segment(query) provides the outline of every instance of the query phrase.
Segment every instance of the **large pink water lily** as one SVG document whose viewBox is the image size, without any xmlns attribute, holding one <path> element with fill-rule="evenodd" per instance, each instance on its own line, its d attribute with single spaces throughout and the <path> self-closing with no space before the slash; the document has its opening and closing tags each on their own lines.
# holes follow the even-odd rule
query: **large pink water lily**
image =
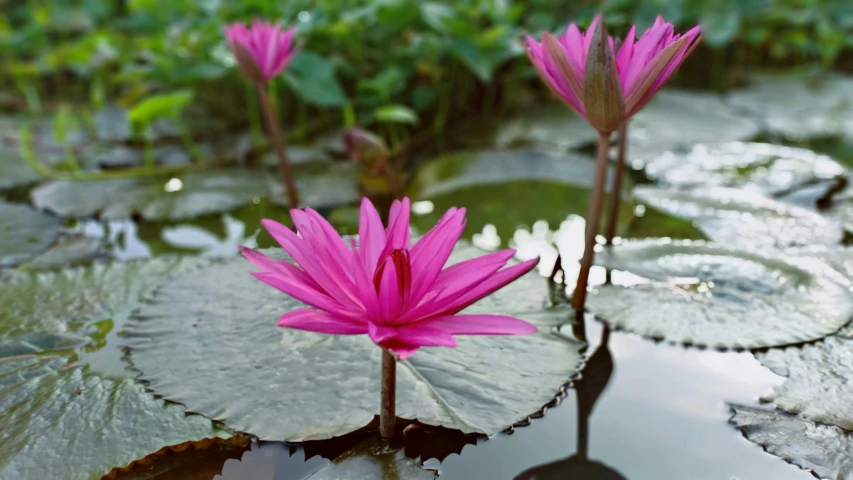
<svg viewBox="0 0 853 480">
<path fill-rule="evenodd" d="M 342 335 L 367 334 L 376 344 L 397 354 L 400 359 L 408 358 L 423 346 L 457 347 L 454 335 L 513 335 L 534 333 L 538 329 L 525 321 L 504 315 L 476 314 L 458 314 L 465 308 L 518 278 L 535 267 L 539 259 L 505 267 L 516 251 L 509 249 L 444 267 L 465 226 L 465 209 L 450 208 L 431 231 L 412 246 L 409 226 L 410 200 L 395 201 L 391 208 L 388 227 L 384 227 L 376 210 L 369 200 L 364 199 L 361 206 L 358 246 L 353 238 L 348 245 L 326 220 L 312 209 L 290 211 L 299 235 L 273 220 L 262 220 L 263 225 L 298 265 L 273 260 L 254 250 L 244 248 L 244 256 L 264 271 L 252 273 L 256 278 L 303 302 L 310 307 L 288 312 L 279 319 L 280 326 L 321 333 Z"/>
<path fill-rule="evenodd" d="M 621 88 L 624 107 L 622 111 L 624 121 L 639 111 L 666 82 L 701 40 L 701 26 L 696 26 L 683 35 L 676 34 L 672 25 L 659 16 L 653 26 L 635 41 L 636 27 L 631 28 L 617 54 L 615 50 L 613 38 L 609 39 L 611 53 L 615 58 L 615 64 Z M 594 32 L 603 20 L 599 14 L 584 33 L 572 22 L 565 34 L 556 38 L 548 33 L 543 34 L 541 43 L 530 36 L 526 37 L 528 55 L 542 78 L 565 103 L 579 114 L 588 119 L 584 91 L 584 75 Z"/>
<path fill-rule="evenodd" d="M 293 58 L 297 52 L 293 40 L 295 29 L 282 29 L 280 23 L 272 24 L 268 22 L 255 19 L 249 27 L 241 23 L 236 23 L 226 26 L 225 33 L 227 40 L 244 75 L 255 81 L 267 81 L 279 74 L 282 70 Z"/>
</svg>

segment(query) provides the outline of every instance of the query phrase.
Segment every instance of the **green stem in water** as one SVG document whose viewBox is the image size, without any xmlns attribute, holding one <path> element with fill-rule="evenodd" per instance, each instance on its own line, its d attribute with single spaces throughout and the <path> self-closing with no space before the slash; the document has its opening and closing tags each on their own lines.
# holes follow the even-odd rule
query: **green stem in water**
<svg viewBox="0 0 853 480">
<path fill-rule="evenodd" d="M 272 108 L 267 88 L 267 84 L 261 83 L 256 83 L 260 105 L 267 129 L 279 160 L 279 168 L 282 179 L 291 208 L 298 208 L 300 203 L 298 193 L 294 181 L 293 174 L 286 153 L 283 139 L 280 132 L 279 126 Z"/>
<path fill-rule="evenodd" d="M 618 222 L 621 199 L 621 193 L 623 180 L 623 172 L 625 168 L 627 141 L 627 127 L 628 121 L 626 120 L 618 130 L 619 134 L 618 153 L 611 189 L 609 211 L 605 230 L 606 246 L 612 246 L 615 235 Z"/>
<path fill-rule="evenodd" d="M 610 134 L 600 133 L 598 146 L 592 199 L 590 205 L 589 213 L 586 220 L 586 227 L 585 248 L 575 289 L 572 299 L 572 306 L 578 310 L 584 309 L 587 293 L 588 279 L 594 257 L 594 250 L 596 243 L 596 235 L 599 228 L 601 212 L 604 199 L 608 160 L 609 140 Z"/>
<path fill-rule="evenodd" d="M 396 416 L 396 359 L 391 353 L 383 349 L 382 353 L 381 390 L 380 431 L 382 438 L 389 441 L 394 436 Z"/>
</svg>

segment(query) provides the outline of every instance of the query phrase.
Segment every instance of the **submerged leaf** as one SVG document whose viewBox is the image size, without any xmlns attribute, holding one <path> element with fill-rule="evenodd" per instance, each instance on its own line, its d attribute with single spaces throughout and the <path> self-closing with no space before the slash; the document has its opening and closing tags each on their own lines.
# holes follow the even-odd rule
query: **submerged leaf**
<svg viewBox="0 0 853 480">
<path fill-rule="evenodd" d="M 18 264 L 31 258 L 44 250 L 58 237 L 62 230 L 62 221 L 55 217 L 34 210 L 27 205 L 7 203 L 0 201 L 0 244 L 0 266 L 9 266 Z"/>
<path fill-rule="evenodd" d="M 200 416 L 187 416 L 181 406 L 166 405 L 131 380 L 103 380 L 72 366 L 63 367 L 64 360 L 50 357 L 18 357 L 0 361 L 0 430 L 2 437 L 0 444 L 0 478 L 7 479 L 37 478 L 42 479 L 97 480 L 116 465 L 123 465 L 167 446 L 218 436 L 210 421 Z"/>
<path fill-rule="evenodd" d="M 743 433 L 747 439 L 761 446 L 768 452 L 804 469 L 809 470 L 821 478 L 836 480 L 853 480 L 853 442 L 848 431 L 834 426 L 818 424 L 796 416 L 748 407 L 730 405 L 735 414 L 731 420 Z"/>
<path fill-rule="evenodd" d="M 819 339 L 836 332 L 853 317 L 853 297 L 848 279 L 818 259 L 737 250 L 701 243 L 648 240 L 627 243 L 604 250 L 596 256 L 596 263 L 612 269 L 627 271 L 650 280 L 633 286 L 605 285 L 597 288 L 587 301 L 589 309 L 608 322 L 640 335 L 674 342 L 727 349 L 734 348 L 752 349 L 780 346 Z"/>
<path fill-rule="evenodd" d="M 128 331 L 136 338 L 131 347 L 131 361 L 157 394 L 186 405 L 188 409 L 221 420 L 234 429 L 268 440 L 301 441 L 339 436 L 365 426 L 378 414 L 380 350 L 365 336 L 330 336 L 276 327 L 276 319 L 285 312 L 304 306 L 299 302 L 259 283 L 248 274 L 255 270 L 245 259 L 237 259 L 185 274 L 168 284 L 135 317 Z M 532 272 L 468 309 L 473 312 L 515 315 L 540 327 L 540 334 L 516 337 L 461 336 L 458 349 L 426 348 L 398 365 L 397 416 L 472 433 L 494 434 L 546 404 L 577 369 L 580 344 L 567 341 L 549 333 L 550 328 L 570 319 L 568 311 L 545 308 L 546 286 L 544 280 Z M 449 264 L 481 255 L 479 249 L 463 244 L 456 247 Z M 285 259 L 279 249 L 266 252 Z"/>
<path fill-rule="evenodd" d="M 642 186 L 635 189 L 633 193 L 638 200 L 675 217 L 693 220 L 708 238 L 723 245 L 742 247 L 768 247 L 783 248 L 818 244 L 827 245 L 839 245 L 843 236 L 843 229 L 841 225 L 812 211 L 773 200 L 756 193 L 730 188 L 718 187 L 685 189 L 665 189 Z"/>
<path fill-rule="evenodd" d="M 180 220 L 207 214 L 224 212 L 251 203 L 254 198 L 267 195 L 267 175 L 261 171 L 240 169 L 223 169 L 186 174 L 176 178 L 151 177 L 95 181 L 55 181 L 35 189 L 31 194 L 33 203 L 39 208 L 49 210 L 63 217 L 82 217 L 99 216 L 104 219 L 125 218 L 138 214 L 147 220 Z"/>
</svg>

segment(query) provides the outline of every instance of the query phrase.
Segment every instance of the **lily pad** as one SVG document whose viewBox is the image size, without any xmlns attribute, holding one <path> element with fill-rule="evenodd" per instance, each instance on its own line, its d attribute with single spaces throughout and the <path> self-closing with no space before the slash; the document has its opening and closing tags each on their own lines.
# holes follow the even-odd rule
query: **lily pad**
<svg viewBox="0 0 853 480">
<path fill-rule="evenodd" d="M 836 179 L 844 175 L 845 170 L 843 166 L 831 158 L 806 149 L 767 144 L 734 142 L 696 145 L 686 154 L 669 152 L 655 158 L 646 164 L 645 171 L 650 178 L 666 185 L 683 188 L 711 186 L 740 187 L 766 195 L 780 195 L 817 182 Z"/>
<path fill-rule="evenodd" d="M 126 218 L 138 214 L 146 220 L 181 220 L 208 214 L 224 212 L 251 203 L 253 199 L 267 194 L 267 177 L 264 172 L 244 169 L 224 169 L 186 174 L 176 178 L 137 178 L 96 181 L 55 181 L 37 188 L 31 193 L 32 201 L 38 208 L 49 210 L 63 217 L 85 217 L 98 216 L 104 219 Z"/>
<path fill-rule="evenodd" d="M 27 262 L 25 266 L 29 268 L 41 269 L 45 269 L 82 263 L 108 256 L 101 239 L 77 235 L 61 237 L 44 252 Z"/>
<path fill-rule="evenodd" d="M 696 143 L 744 141 L 756 137 L 760 132 L 758 123 L 745 117 L 725 103 L 722 96 L 714 94 L 667 89 L 660 92 L 640 111 L 631 119 L 628 129 L 629 143 L 627 153 L 629 159 L 648 160 L 668 151 L 689 149 Z"/>
<path fill-rule="evenodd" d="M 743 433 L 747 439 L 761 446 L 768 452 L 806 470 L 811 471 L 820 478 L 839 480 L 853 478 L 853 440 L 848 432 L 835 426 L 818 424 L 797 416 L 747 407 L 732 405 L 735 414 L 731 420 Z"/>
<path fill-rule="evenodd" d="M 541 150 L 557 153 L 564 153 L 572 149 L 596 142 L 598 138 L 598 133 L 588 122 L 561 104 L 554 103 L 546 106 L 526 110 L 520 114 L 507 121 L 502 122 L 495 135 L 494 146 L 498 149 L 504 149 L 525 145 Z"/>
<path fill-rule="evenodd" d="M 774 403 L 781 409 L 815 422 L 838 426 L 848 430 L 853 430 L 853 405 L 850 400 L 853 389 L 848 380 L 853 374 L 853 339 L 838 336 L 834 336 L 817 343 L 781 350 L 772 350 L 757 354 L 756 357 L 762 364 L 778 374 L 788 377 L 783 384 L 775 388 L 772 394 L 763 399 Z"/>
<path fill-rule="evenodd" d="M 244 258 L 217 263 L 206 269 L 188 273 L 167 284 L 134 318 L 127 331 L 132 335 L 131 361 L 157 394 L 224 423 L 235 430 L 250 433 L 264 440 L 303 441 L 341 436 L 369 424 L 378 413 L 380 350 L 365 336 L 330 336 L 276 327 L 276 319 L 286 311 L 303 307 L 301 303 L 262 285 L 248 274 L 255 269 Z M 479 336 L 460 337 L 458 349 L 424 349 L 398 365 L 397 416 L 472 433 L 493 434 L 513 424 L 549 402 L 578 367 L 580 344 L 567 341 L 549 333 L 550 328 L 570 319 L 566 309 L 546 309 L 546 281 L 532 272 L 468 309 L 472 312 L 512 314 L 538 325 L 540 333 L 529 336 L 505 337 Z M 456 247 L 449 264 L 479 256 L 482 252 L 465 243 Z M 266 253 L 286 260 L 281 250 L 270 250 Z"/>
<path fill-rule="evenodd" d="M 83 373 L 81 368 L 63 365 L 64 361 L 54 357 L 15 357 L 0 361 L 0 430 L 2 434 L 0 445 L 0 478 L 16 479 L 31 478 L 82 480 L 98 479 L 117 465 L 123 465 L 167 446 L 219 435 L 209 420 L 199 416 L 187 416 L 179 405 L 166 405 L 131 380 L 111 381 Z"/>
<path fill-rule="evenodd" d="M 56 217 L 39 212 L 26 205 L 7 203 L 0 200 L 0 237 L 2 241 L 0 245 L 0 266 L 6 266 L 15 265 L 31 258 L 44 250 L 58 237 L 62 230 L 62 221 Z"/>
<path fill-rule="evenodd" d="M 671 188 L 667 189 L 642 186 L 635 189 L 633 193 L 636 199 L 670 215 L 694 221 L 702 232 L 711 240 L 727 246 L 784 248 L 811 245 L 839 245 L 844 233 L 841 225 L 812 211 L 767 198 L 759 194 L 738 189 L 721 187 L 697 188 L 684 190 Z"/>
<path fill-rule="evenodd" d="M 316 208 L 325 208 L 356 203 L 361 197 L 356 179 L 356 173 L 351 163 L 330 168 L 324 167 L 317 171 L 295 172 L 295 181 L 300 197 L 301 206 L 310 206 Z M 269 177 L 269 188 L 271 204 L 282 206 L 290 206 L 279 176 Z"/>
<path fill-rule="evenodd" d="M 731 92 L 728 100 L 730 104 L 756 116 L 771 133 L 781 135 L 798 141 L 812 137 L 838 136 L 853 131 L 853 122 L 848 121 L 853 112 L 853 78 L 829 73 L 817 82 L 801 75 L 780 76 L 762 75 L 753 77 L 749 87 Z"/>
<path fill-rule="evenodd" d="M 120 325 L 139 304 L 147 296 L 173 274 L 200 265 L 205 261 L 198 259 L 153 259 L 155 260 L 124 263 L 98 263 L 91 266 L 66 269 L 56 272 L 27 274 L 17 273 L 0 284 L 0 303 L 3 307 L 0 311 L 0 341 L 27 334 L 40 333 L 68 335 L 81 328 L 103 320 L 110 320 L 116 325 Z"/>
<path fill-rule="evenodd" d="M 557 155 L 528 150 L 517 151 L 475 151 L 451 153 L 432 160 L 422 167 L 415 178 L 412 189 L 418 198 L 428 198 L 475 186 L 496 185 L 522 181 L 541 181 L 581 187 L 589 187 L 593 185 L 595 165 L 593 159 L 579 154 L 565 155 Z"/>
<path fill-rule="evenodd" d="M 774 347 L 816 340 L 835 333 L 853 317 L 853 295 L 847 278 L 818 259 L 732 249 L 699 242 L 675 242 L 667 240 L 629 241 L 603 251 L 596 256 L 596 263 L 611 269 L 629 272 L 649 280 L 628 286 L 605 285 L 598 287 L 588 299 L 587 307 L 607 322 L 643 336 L 679 343 L 726 349 L 752 349 Z"/>
<path fill-rule="evenodd" d="M 37 173 L 27 164 L 16 150 L 8 150 L 4 148 L 0 148 L 0 190 L 8 190 L 19 186 L 31 184 L 39 180 L 42 177 Z"/>
<path fill-rule="evenodd" d="M 337 458 L 330 464 L 309 476 L 307 480 L 359 480 L 373 478 L 385 478 L 397 480 L 433 480 L 438 477 L 437 472 L 425 469 L 418 460 L 407 458 L 402 449 L 394 449 L 372 438 L 368 438 Z"/>
</svg>

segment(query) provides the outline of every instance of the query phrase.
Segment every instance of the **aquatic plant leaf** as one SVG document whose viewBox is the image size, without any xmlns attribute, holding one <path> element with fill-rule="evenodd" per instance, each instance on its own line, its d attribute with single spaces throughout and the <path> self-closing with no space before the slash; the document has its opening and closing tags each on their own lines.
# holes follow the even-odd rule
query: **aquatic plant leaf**
<svg viewBox="0 0 853 480">
<path fill-rule="evenodd" d="M 24 264 L 26 268 L 43 269 L 65 266 L 87 262 L 100 258 L 105 258 L 109 256 L 102 239 L 78 235 L 61 237 L 45 251 Z"/>
<path fill-rule="evenodd" d="M 756 75 L 751 78 L 750 86 L 730 92 L 727 103 L 750 114 L 762 122 L 765 129 L 774 134 L 781 135 L 793 140 L 802 140 L 814 137 L 836 136 L 853 133 L 853 123 L 849 120 L 853 112 L 853 77 L 826 73 L 818 82 L 804 75 Z"/>
<path fill-rule="evenodd" d="M 629 121 L 628 132 L 629 142 L 627 154 L 629 160 L 642 160 L 647 161 L 665 152 L 689 149 L 696 143 L 742 141 L 751 139 L 760 133 L 758 123 L 725 104 L 722 96 L 716 94 L 681 91 L 668 88 L 657 93 L 653 99 Z"/>
<path fill-rule="evenodd" d="M 278 316 L 304 305 L 273 289 L 265 287 L 248 274 L 256 269 L 245 259 L 232 259 L 182 276 L 167 284 L 134 317 L 127 330 L 131 338 L 131 361 L 157 394 L 224 423 L 235 430 L 250 433 L 264 440 L 304 441 L 339 436 L 366 426 L 378 414 L 380 351 L 366 336 L 329 336 L 276 327 Z M 563 383 L 578 369 L 580 344 L 550 334 L 550 328 L 570 319 L 567 309 L 546 309 L 547 290 L 545 280 L 532 272 L 468 309 L 473 312 L 515 315 L 540 327 L 538 335 L 509 337 L 461 336 L 458 349 L 426 348 L 398 365 L 397 416 L 472 433 L 493 434 L 526 417 L 552 399 Z M 467 244 L 459 244 L 451 257 L 450 264 L 481 255 L 481 251 Z M 265 252 L 269 255 L 286 258 L 278 249 Z"/>
<path fill-rule="evenodd" d="M 46 479 L 97 480 L 116 465 L 123 465 L 167 446 L 219 435 L 210 421 L 200 416 L 187 416 L 181 406 L 165 404 L 146 391 L 144 387 L 128 379 L 114 381 L 83 373 L 82 368 L 64 365 L 64 360 L 54 357 L 15 357 L 0 361 L 0 430 L 3 434 L 0 444 L 0 479 L 42 478 Z"/>
<path fill-rule="evenodd" d="M 203 264 L 204 260 L 188 258 L 179 260 L 171 259 L 157 259 L 124 263 L 97 263 L 87 267 L 70 268 L 55 272 L 35 273 L 30 274 L 17 272 L 0 285 L 0 341 L 24 334 L 41 333 L 64 335 L 101 320 L 110 319 L 117 325 L 121 324 L 145 297 L 172 275 Z"/>
<path fill-rule="evenodd" d="M 812 211 L 773 200 L 756 193 L 739 189 L 720 187 L 680 189 L 641 186 L 634 189 L 633 194 L 635 199 L 673 216 L 694 221 L 699 228 L 710 240 L 726 246 L 786 248 L 796 246 L 817 245 L 839 245 L 843 236 L 843 229 L 841 225 Z"/>
<path fill-rule="evenodd" d="M 837 179 L 845 174 L 845 168 L 830 157 L 816 153 L 810 150 L 769 144 L 732 142 L 695 145 L 689 152 L 683 153 L 668 152 L 652 159 L 645 165 L 645 172 L 650 178 L 665 185 L 682 188 L 713 186 L 738 187 L 766 195 L 780 195 L 817 182 Z"/>
<path fill-rule="evenodd" d="M 756 358 L 765 366 L 780 375 L 787 377 L 785 382 L 774 389 L 773 393 L 762 399 L 776 404 L 779 408 L 815 422 L 838 426 L 848 430 L 853 430 L 853 405 L 850 401 L 853 389 L 848 380 L 853 373 L 853 341 L 848 328 L 837 336 L 829 337 L 822 341 L 797 348 L 792 347 L 784 350 L 772 350 L 756 354 Z"/>
<path fill-rule="evenodd" d="M 357 203 L 362 198 L 356 178 L 357 172 L 353 165 L 348 163 L 343 165 L 335 165 L 324 169 L 320 172 L 314 173 L 304 173 L 297 171 L 295 175 L 295 182 L 300 195 L 301 207 L 310 206 L 316 208 L 325 208 Z M 270 200 L 274 205 L 289 206 L 289 200 L 285 192 L 280 176 L 276 176 L 269 179 Z"/>
<path fill-rule="evenodd" d="M 0 266 L 12 266 L 27 260 L 43 251 L 58 237 L 62 230 L 62 221 L 56 217 L 39 212 L 24 204 L 16 204 L 0 201 Z"/>
<path fill-rule="evenodd" d="M 607 322 L 643 336 L 680 343 L 726 349 L 751 349 L 781 346 L 819 339 L 836 332 L 853 317 L 853 298 L 849 279 L 818 259 L 727 248 L 701 242 L 674 242 L 667 240 L 630 241 L 597 254 L 596 264 L 637 275 L 649 281 L 627 286 L 605 285 L 596 288 L 588 300 L 588 308 Z"/>
<path fill-rule="evenodd" d="M 328 465 L 309 476 L 307 480 L 359 480 L 371 478 L 377 478 L 401 480 L 433 480 L 438 478 L 437 472 L 425 469 L 417 459 L 411 459 L 407 457 L 402 449 L 393 449 L 383 442 L 373 438 L 369 438 L 343 454 Z"/>
<path fill-rule="evenodd" d="M 42 177 L 27 164 L 16 150 L 12 150 L 0 149 L 0 190 L 5 190 L 34 183 Z"/>
<path fill-rule="evenodd" d="M 519 114 L 501 123 L 494 135 L 494 148 L 501 149 L 522 146 L 528 146 L 537 150 L 561 154 L 573 149 L 597 142 L 598 132 L 584 119 L 555 102 L 549 105 L 525 110 Z"/>
<path fill-rule="evenodd" d="M 182 220 L 208 214 L 224 212 L 251 203 L 254 198 L 265 195 L 267 191 L 267 175 L 261 171 L 238 169 L 223 169 L 186 174 L 175 179 L 160 177 L 135 178 L 100 181 L 55 181 L 36 188 L 31 194 L 32 201 L 38 208 L 48 210 L 64 217 L 83 217 L 98 216 L 104 219 L 127 218 L 139 213 L 145 220 Z"/>
<path fill-rule="evenodd" d="M 251 439 L 245 436 L 236 435 L 229 438 L 208 438 L 198 441 L 191 441 L 164 447 L 157 451 L 121 467 L 115 467 L 100 480 L 149 480 L 153 478 L 160 480 L 210 480 L 221 473 L 226 462 L 231 459 L 238 460 L 254 445 Z M 251 477 L 243 477 L 255 480 L 264 480 Z"/>
<path fill-rule="evenodd" d="M 836 480 L 848 480 L 853 478 L 853 440 L 848 432 L 838 427 L 815 423 L 797 416 L 749 407 L 730 405 L 735 414 L 730 421 L 740 429 L 748 440 L 761 446 L 769 453 L 781 458 L 788 462 L 810 471 L 820 478 Z"/>
</svg>

